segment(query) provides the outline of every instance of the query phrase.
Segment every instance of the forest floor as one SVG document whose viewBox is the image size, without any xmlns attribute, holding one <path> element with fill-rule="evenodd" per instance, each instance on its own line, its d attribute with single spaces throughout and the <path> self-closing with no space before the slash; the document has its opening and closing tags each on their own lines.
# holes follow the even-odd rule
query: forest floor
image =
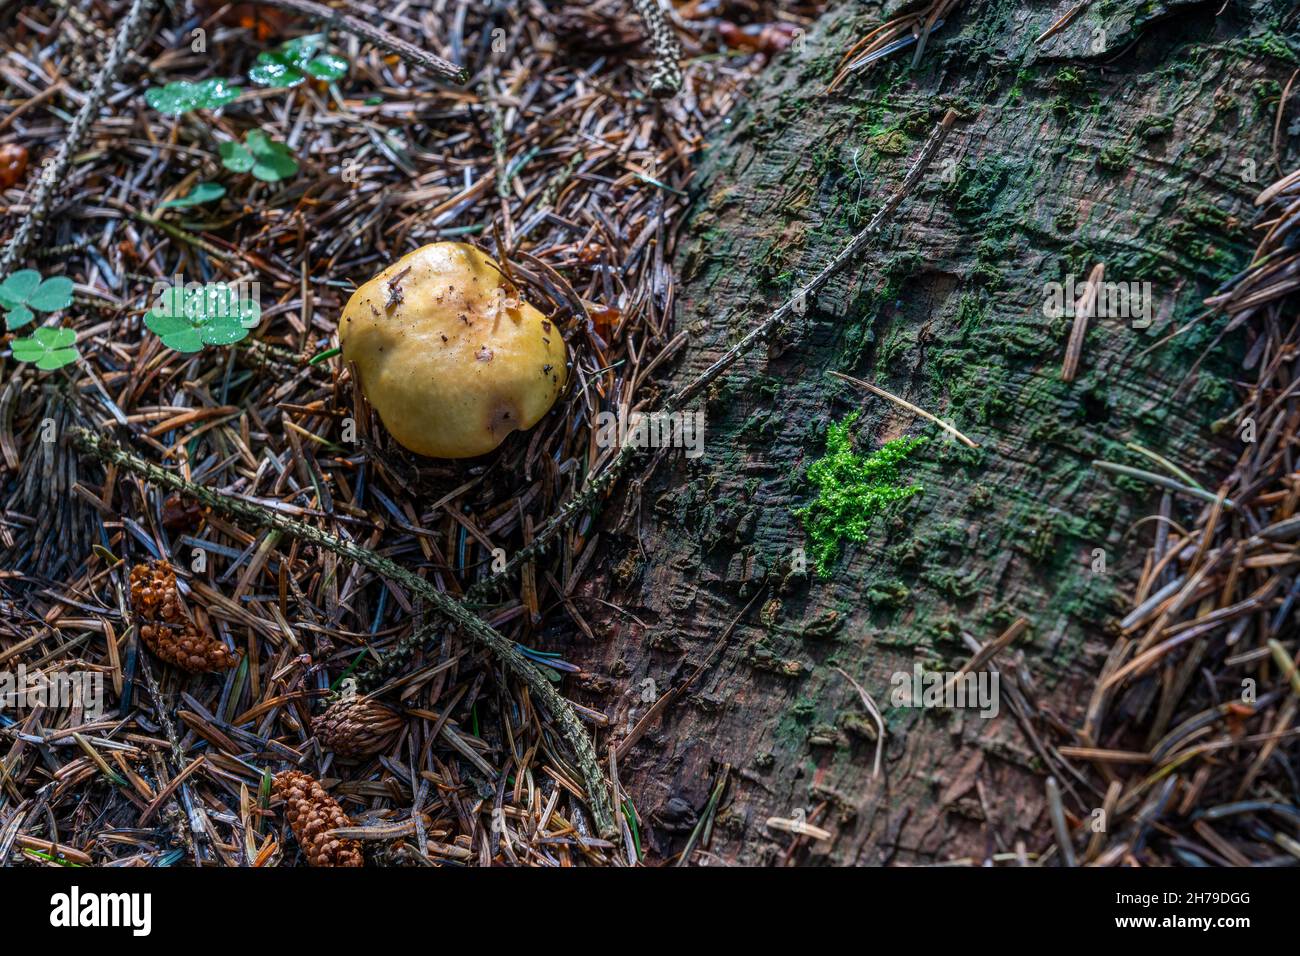
<svg viewBox="0 0 1300 956">
<path fill-rule="evenodd" d="M 365 859 L 375 865 L 692 863 L 728 794 L 725 773 L 669 853 L 648 853 L 644 833 L 653 823 L 618 778 L 628 732 L 563 695 L 579 669 L 550 649 L 560 633 L 596 638 L 591 621 L 630 613 L 583 586 L 601 559 L 595 496 L 622 477 L 619 450 L 598 439 L 599 412 L 658 406 L 669 393 L 664 378 L 691 335 L 674 323 L 679 251 L 701 152 L 770 61 L 798 43 L 826 3 L 700 0 L 672 5 L 682 76 L 653 97 L 665 58 L 628 2 L 473 3 L 463 0 L 340 5 L 355 21 L 303 0 L 240 3 L 59 0 L 0 13 L 0 296 L 7 332 L 0 368 L 0 668 L 38 680 L 78 676 L 75 697 L 0 712 L 0 865 L 285 865 Z M 1089 705 L 1087 724 L 1032 743 L 1051 772 L 1041 846 L 999 856 L 997 862 L 1293 863 L 1299 859 L 1296 748 L 1300 649 L 1293 630 L 1300 498 L 1292 443 L 1300 423 L 1291 364 L 1300 336 L 1289 298 L 1300 284 L 1300 177 L 1284 179 L 1266 197 L 1260 256 L 1211 303 L 1253 334 L 1240 409 L 1260 435 L 1218 487 L 1203 486 L 1166 461 L 1125 474 L 1168 492 L 1138 588 Z M 542 422 L 479 459 L 439 462 L 406 452 L 382 428 L 338 351 L 338 317 L 353 290 L 407 251 L 438 240 L 470 241 L 498 260 L 565 337 L 571 385 Z M 845 66 L 911 50 L 959 2 L 938 0 L 843 52 Z M 170 289 L 223 285 L 257 306 L 248 322 L 186 324 Z M 1112 826 L 1103 832 L 1063 804 L 1057 778 L 1092 788 Z M 189 639 L 213 664 L 194 673 L 158 654 L 158 642 Z M 290 833 L 297 800 L 305 813 L 333 815 L 333 844 Z M 1022 632 L 1019 623 L 972 654 L 969 670 L 987 668 Z M 773 820 L 795 852 L 824 833 L 806 820 Z M 1193 527 L 1168 521 L 1168 493 L 1205 501 Z M 1171 835 L 1158 818 L 1176 805 L 1188 829 Z M 328 790 L 291 789 L 294 768 Z M 1255 682 L 1248 701 L 1229 691 L 1245 673 Z M 651 720 L 685 688 L 649 700 Z M 1279 129 L 1288 118 L 1289 85 L 1277 103 Z"/>
</svg>

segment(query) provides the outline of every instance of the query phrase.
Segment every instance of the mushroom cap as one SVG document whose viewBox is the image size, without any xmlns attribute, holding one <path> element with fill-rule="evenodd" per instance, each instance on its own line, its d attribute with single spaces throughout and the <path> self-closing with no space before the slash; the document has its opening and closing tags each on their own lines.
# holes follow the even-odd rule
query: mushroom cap
<svg viewBox="0 0 1300 956">
<path fill-rule="evenodd" d="M 344 360 L 355 364 L 364 393 L 393 437 L 410 451 L 436 458 L 467 458 L 491 452 L 511 431 L 533 427 L 553 405 L 566 382 L 566 347 L 558 329 L 524 299 L 492 260 L 468 243 L 442 242 L 423 246 L 398 260 L 356 290 L 343 311 L 338 334 Z"/>
</svg>

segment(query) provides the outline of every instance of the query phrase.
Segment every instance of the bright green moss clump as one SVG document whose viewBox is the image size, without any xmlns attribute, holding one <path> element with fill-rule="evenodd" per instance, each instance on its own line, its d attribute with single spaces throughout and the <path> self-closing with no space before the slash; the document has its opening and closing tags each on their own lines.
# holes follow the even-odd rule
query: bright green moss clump
<svg viewBox="0 0 1300 956">
<path fill-rule="evenodd" d="M 921 491 L 921 485 L 899 485 L 898 465 L 917 447 L 925 442 L 925 438 L 901 438 L 888 442 L 870 455 L 862 456 L 854 452 L 850 433 L 859 413 L 854 413 L 840 423 L 829 425 L 825 456 L 808 467 L 808 478 L 818 490 L 818 496 L 811 504 L 794 512 L 807 531 L 818 576 L 827 577 L 840 552 L 841 541 L 846 540 L 865 542 L 870 521 L 891 503 L 904 500 Z"/>
</svg>

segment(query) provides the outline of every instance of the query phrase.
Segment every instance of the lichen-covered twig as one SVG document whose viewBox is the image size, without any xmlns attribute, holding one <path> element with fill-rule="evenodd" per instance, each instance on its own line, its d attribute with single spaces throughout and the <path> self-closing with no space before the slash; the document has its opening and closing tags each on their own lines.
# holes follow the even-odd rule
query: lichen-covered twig
<svg viewBox="0 0 1300 956">
<path fill-rule="evenodd" d="M 369 42 L 378 47 L 398 56 L 410 64 L 427 70 L 453 83 L 464 83 L 466 74 L 462 68 L 409 42 L 384 31 L 361 19 L 311 0 L 259 0 L 264 4 L 299 14 L 315 20 L 325 22 Z"/>
<path fill-rule="evenodd" d="M 134 47 L 136 36 L 156 4 L 156 0 L 134 0 L 123 21 L 102 70 L 98 74 L 81 107 L 71 124 L 55 156 L 37 178 L 26 213 L 0 257 L 0 276 L 8 274 L 23 256 L 32 240 L 34 232 L 46 214 L 58 188 L 66 183 L 68 167 L 97 114 L 109 86 L 115 82 Z"/>
<path fill-rule="evenodd" d="M 649 83 L 649 91 L 654 97 L 665 98 L 673 96 L 681 89 L 683 78 L 681 66 L 682 51 L 672 27 L 668 22 L 658 0 L 633 0 L 633 4 L 649 35 L 654 58 L 654 64 Z"/>
<path fill-rule="evenodd" d="M 801 313 L 808 300 L 828 284 L 832 278 L 857 256 L 891 219 L 904 198 L 910 194 L 930 166 L 956 119 L 956 113 L 950 109 L 932 132 L 902 181 L 867 225 L 807 284 L 686 385 L 667 399 L 659 411 L 669 414 L 683 409 L 688 401 L 730 369 L 732 365 L 759 342 L 768 338 L 795 314 Z M 629 467 L 638 451 L 633 445 L 624 445 L 603 472 L 594 478 L 539 529 L 530 543 L 512 556 L 499 572 L 470 587 L 464 601 L 471 604 L 485 599 L 524 563 L 536 557 L 574 516 L 592 506 Z"/>
<path fill-rule="evenodd" d="M 269 527 L 307 543 L 317 545 L 356 562 L 383 577 L 399 583 L 426 600 L 441 615 L 490 652 L 510 673 L 527 685 L 559 725 L 560 732 L 572 750 L 586 783 L 593 819 L 602 838 L 613 838 L 617 833 L 605 781 L 590 740 L 573 707 L 514 645 L 455 599 L 433 587 L 428 581 L 373 551 L 259 505 L 198 485 L 138 456 L 97 433 L 81 427 L 70 430 L 72 443 L 89 455 L 137 475 L 162 488 L 185 494 L 223 514 L 263 527 Z"/>
</svg>

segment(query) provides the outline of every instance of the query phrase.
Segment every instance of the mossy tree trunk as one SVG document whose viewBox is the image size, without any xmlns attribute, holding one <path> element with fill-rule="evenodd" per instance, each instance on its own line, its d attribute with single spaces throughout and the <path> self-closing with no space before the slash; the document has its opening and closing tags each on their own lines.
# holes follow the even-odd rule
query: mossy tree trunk
<svg viewBox="0 0 1300 956">
<path fill-rule="evenodd" d="M 769 72 L 702 164 L 695 212 L 678 266 L 677 328 L 691 330 L 690 346 L 666 385 L 684 384 L 829 259 L 870 217 L 946 107 L 962 113 L 927 183 L 905 203 L 896 228 L 814 302 L 777 351 L 747 358 L 709 398 L 705 457 L 672 457 L 604 510 L 606 572 L 586 585 L 623 609 L 604 612 L 594 644 L 578 635 L 566 653 L 590 674 L 576 696 L 614 716 L 616 742 L 657 696 L 684 682 L 755 595 L 759 595 L 697 681 L 620 760 L 619 774 L 643 818 L 651 860 L 679 851 L 725 764 L 731 775 L 704 863 L 783 860 L 792 837 L 765 829 L 767 817 L 808 818 L 833 833 L 831 842 L 804 843 L 795 859 L 821 856 L 835 863 L 923 862 L 1048 843 L 1041 755 L 1005 701 L 998 716 L 889 706 L 891 675 L 915 664 L 953 671 L 971 655 L 964 634 L 986 643 L 1022 614 L 1032 626 L 998 661 L 1034 704 L 1033 733 L 1048 739 L 1053 719 L 1074 726 L 1146 552 L 1158 491 L 1093 469 L 1094 458 L 1142 465 L 1125 446 L 1132 441 L 1179 463 L 1213 488 L 1234 436 L 1211 426 L 1230 412 L 1245 342 L 1215 320 L 1147 353 L 1159 338 L 1196 315 L 1204 295 L 1246 263 L 1252 245 L 1250 200 L 1273 175 L 1273 117 L 1295 57 L 1282 38 L 1291 4 L 1198 2 L 1100 2 L 1046 43 L 1034 39 L 1073 4 L 965 3 L 932 38 L 916 71 L 909 48 L 854 76 L 833 96 L 821 95 L 842 52 L 882 17 L 878 4 L 843 3 Z M 870 541 L 846 547 L 827 577 L 789 578 L 780 570 L 807 540 L 793 512 L 812 496 L 805 468 L 823 452 L 827 425 L 861 408 L 855 439 L 865 452 L 900 434 L 930 436 L 902 471 L 925 491 L 873 526 Z M 1077 379 L 1064 383 L 1060 370 L 1072 320 L 1044 317 L 1045 284 L 1074 275 L 1080 284 L 1099 261 L 1108 280 L 1153 283 L 1152 326 L 1098 318 L 1087 333 Z M 981 446 L 971 451 L 906 410 L 828 378 L 829 369 L 865 378 L 952 422 Z M 873 779 L 871 720 L 840 668 L 880 703 L 887 726 L 883 772 Z M 1078 814 L 1100 804 L 1100 796 L 1067 774 L 1067 805 Z M 1297 144 L 1283 126 L 1280 161 L 1289 170 Z M 1173 520 L 1192 521 L 1199 508 L 1174 501 Z M 1106 552 L 1106 573 L 1094 573 L 1095 549 Z"/>
</svg>

